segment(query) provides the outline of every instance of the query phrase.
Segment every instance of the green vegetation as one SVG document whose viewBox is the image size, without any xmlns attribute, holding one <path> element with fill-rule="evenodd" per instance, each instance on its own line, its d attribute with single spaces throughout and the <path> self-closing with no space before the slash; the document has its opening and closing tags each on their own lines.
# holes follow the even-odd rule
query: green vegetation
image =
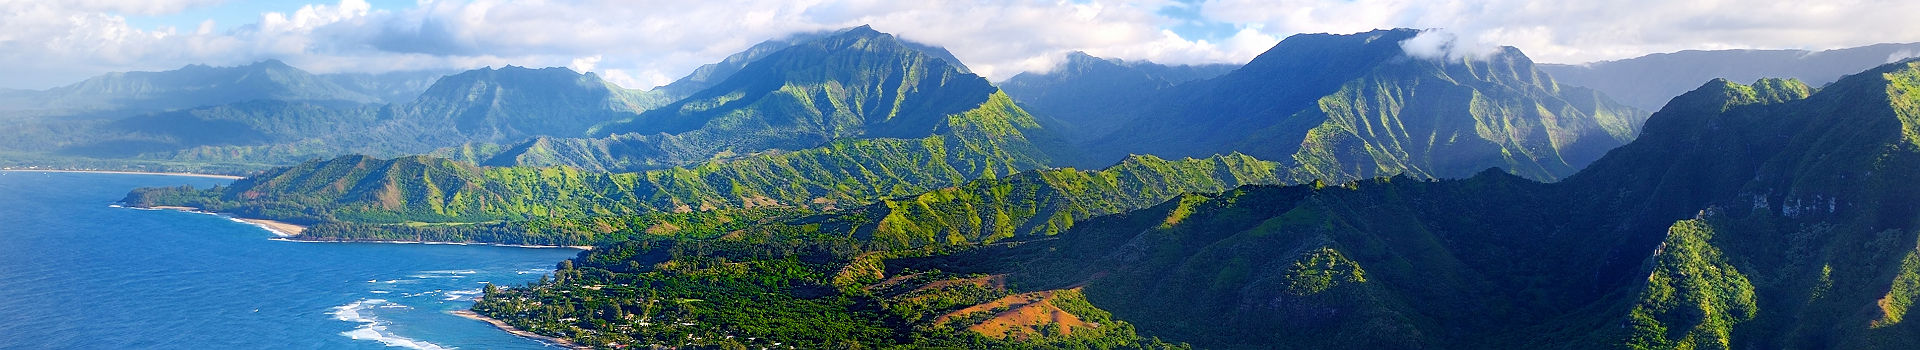
<svg viewBox="0 0 1920 350">
<path fill-rule="evenodd" d="M 1657 349 L 1678 348 L 1729 348 L 1735 324 L 1753 319 L 1757 310 L 1753 285 L 1735 267 L 1728 263 L 1721 252 L 1708 243 L 1715 234 L 1708 217 L 1677 222 L 1664 243 L 1656 251 L 1646 284 L 1629 316 L 1630 332 L 1628 344 L 1637 348 Z"/>
<path fill-rule="evenodd" d="M 843 140 L 818 148 L 788 153 L 772 153 L 693 166 L 623 174 L 597 173 L 568 168 L 483 168 L 442 158 L 408 157 L 386 160 L 352 156 L 271 170 L 205 196 L 218 199 L 208 209 L 246 214 L 256 212 L 248 207 L 283 207 L 303 214 L 292 217 L 268 216 L 274 218 L 373 223 L 433 222 L 475 222 L 553 217 L 577 217 L 699 211 L 727 208 L 785 207 L 824 209 L 842 205 L 857 206 L 886 196 L 900 196 L 960 183 L 972 178 L 995 177 L 1042 166 L 1047 160 L 1020 132 L 1033 127 L 1029 119 L 1000 94 L 978 108 L 952 117 L 948 126 L 951 133 L 919 139 L 875 139 Z M 154 202 L 132 197 L 130 203 Z"/>
<path fill-rule="evenodd" d="M 1587 89 L 1559 85 L 1516 49 L 1507 48 L 1482 59 L 1436 60 L 1407 57 L 1398 43 L 1419 34 L 1415 30 L 1397 29 L 1345 35 L 1311 34 L 1291 36 L 1244 66 L 1217 78 L 1187 83 L 1160 90 L 1147 102 L 1121 105 L 1138 106 L 1101 117 L 1119 126 L 1079 141 L 1097 163 L 1129 153 L 1182 157 L 1240 152 L 1283 163 L 1292 179 L 1340 182 L 1401 174 L 1425 178 L 1463 178 L 1493 166 L 1534 180 L 1553 181 L 1572 174 L 1608 151 L 1635 138 L 1646 115 Z"/>
<path fill-rule="evenodd" d="M 1002 300 L 1030 300 L 993 283 L 992 276 L 962 276 L 933 271 L 901 271 L 898 277 L 870 284 L 842 285 L 828 281 L 839 266 L 862 255 L 858 244 L 847 240 L 767 241 L 724 239 L 703 241 L 635 240 L 597 249 L 579 259 L 562 263 L 553 279 L 520 288 L 505 289 L 489 286 L 474 310 L 533 331 L 562 336 L 597 347 L 656 346 L 729 348 L 783 346 L 806 348 L 1174 348 L 1169 344 L 1137 337 L 1127 323 L 1112 319 L 1070 290 L 1046 295 L 1046 300 L 1027 303 L 1078 321 L 1067 324 L 1004 316 L 1015 308 L 1009 303 L 978 313 L 935 317 Z M 1031 321 L 1036 332 L 1001 338 L 965 330 L 981 324 L 1002 325 Z"/>
<path fill-rule="evenodd" d="M 1014 119 L 964 117 L 959 120 L 1010 122 L 1045 147 L 1050 137 L 1033 131 L 1039 127 L 985 79 L 967 72 L 964 66 L 943 58 L 944 50 L 935 52 L 863 26 L 815 38 L 766 54 L 745 65 L 729 77 L 676 102 L 592 128 L 593 139 L 545 138 L 522 142 L 494 153 L 476 152 L 470 160 L 490 166 L 564 166 L 609 171 L 639 171 L 694 164 L 745 155 L 816 148 L 833 139 L 914 139 L 955 134 L 952 116 L 968 113 L 1000 113 L 1021 115 Z M 993 104 L 998 111 L 978 111 L 983 104 Z M 1005 135 L 1011 130 L 975 129 Z"/>
</svg>

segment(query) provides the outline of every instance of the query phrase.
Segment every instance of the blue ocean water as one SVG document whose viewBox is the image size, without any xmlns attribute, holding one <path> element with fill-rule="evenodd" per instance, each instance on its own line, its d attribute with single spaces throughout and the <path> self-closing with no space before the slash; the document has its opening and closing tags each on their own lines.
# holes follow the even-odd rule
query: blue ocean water
<svg viewBox="0 0 1920 350">
<path fill-rule="evenodd" d="M 193 185 L 203 187 L 229 182 L 219 179 L 148 175 L 0 172 L 0 349 L 359 349 L 406 348 L 545 349 L 545 344 L 511 335 L 484 323 L 448 314 L 469 307 L 485 281 L 501 285 L 521 285 L 552 271 L 556 263 L 577 254 L 575 249 L 367 243 L 312 243 L 272 240 L 276 236 L 261 228 L 208 214 L 109 207 L 130 189 L 145 186 Z"/>
</svg>

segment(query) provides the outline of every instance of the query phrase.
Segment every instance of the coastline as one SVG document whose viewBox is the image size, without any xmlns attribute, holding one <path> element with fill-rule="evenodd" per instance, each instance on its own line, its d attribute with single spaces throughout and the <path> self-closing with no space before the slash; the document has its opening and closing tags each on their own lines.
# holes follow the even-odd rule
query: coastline
<svg viewBox="0 0 1920 350">
<path fill-rule="evenodd" d="M 274 240 L 286 240 L 286 242 L 384 242 L 384 244 L 447 244 L 447 246 L 509 246 L 509 248 L 574 248 L 574 250 L 593 250 L 593 246 L 536 246 L 536 244 L 501 244 L 501 242 L 428 242 L 428 240 L 358 240 L 352 237 L 345 241 L 340 238 L 304 238 L 299 236 L 307 231 L 307 227 L 284 221 L 273 221 L 273 219 L 250 219 L 250 217 L 235 217 L 226 213 L 209 212 L 188 206 L 124 206 L 133 210 L 173 210 L 173 212 L 206 213 L 210 215 L 215 215 L 264 229 L 275 236 Z"/>
<path fill-rule="evenodd" d="M 589 347 L 578 344 L 568 339 L 542 335 L 528 331 L 519 329 L 503 321 L 482 315 L 469 310 L 458 310 L 449 312 L 457 316 L 487 323 L 499 329 L 520 337 L 531 339 L 545 343 L 571 349 L 591 349 Z"/>
<path fill-rule="evenodd" d="M 577 245 L 573 246 L 543 245 L 530 245 L 472 242 L 413 241 L 358 239 L 311 239 L 288 237 L 280 237 L 273 240 L 309 243 L 363 243 L 441 245 L 472 245 L 519 248 L 554 249 L 564 248 L 568 249 L 593 250 L 594 246 Z"/>
<path fill-rule="evenodd" d="M 32 172 L 55 173 L 83 173 L 108 174 L 158 175 L 192 177 L 213 178 L 235 180 L 245 178 L 240 176 L 196 173 L 174 172 L 154 172 L 132 171 L 94 170 L 68 170 L 46 169 L 0 169 L 0 172 Z"/>
<path fill-rule="evenodd" d="M 128 208 L 151 210 L 170 210 L 219 216 L 267 230 L 282 238 L 298 236 L 306 230 L 306 226 L 284 222 L 264 219 L 242 218 L 220 213 L 206 211 L 196 207 L 174 206 L 153 206 L 149 207 L 130 207 Z"/>
</svg>

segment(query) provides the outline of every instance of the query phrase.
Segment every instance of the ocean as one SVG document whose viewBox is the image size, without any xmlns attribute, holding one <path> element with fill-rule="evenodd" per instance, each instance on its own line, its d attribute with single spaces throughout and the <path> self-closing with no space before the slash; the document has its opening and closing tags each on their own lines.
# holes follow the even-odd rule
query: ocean
<svg viewBox="0 0 1920 350">
<path fill-rule="evenodd" d="M 510 286 L 536 281 L 578 249 L 370 243 L 314 243 L 279 240 L 268 230 L 215 215 L 111 206 L 135 187 L 190 185 L 204 187 L 231 182 L 223 179 L 150 175 L 21 172 L 0 172 L 0 349 L 540 349 L 548 346 L 448 312 L 469 308 L 485 282 Z"/>
</svg>

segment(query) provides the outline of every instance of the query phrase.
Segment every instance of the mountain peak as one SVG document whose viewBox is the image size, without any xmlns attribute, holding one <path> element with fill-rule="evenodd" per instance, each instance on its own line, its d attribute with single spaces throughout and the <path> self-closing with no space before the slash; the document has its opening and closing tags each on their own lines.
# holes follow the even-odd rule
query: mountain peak
<svg viewBox="0 0 1920 350">
<path fill-rule="evenodd" d="M 1691 91 L 1674 98 L 1662 111 L 1716 114 L 1738 106 L 1760 104 L 1770 104 L 1802 99 L 1809 96 L 1812 89 L 1798 80 L 1786 79 L 1761 79 L 1750 85 L 1745 85 L 1722 78 L 1716 78 Z"/>
<path fill-rule="evenodd" d="M 844 29 L 837 31 L 829 36 L 836 37 L 891 37 L 892 35 L 887 33 L 881 32 L 874 29 L 869 25 L 862 25 Z"/>
<path fill-rule="evenodd" d="M 259 68 L 295 68 L 278 59 L 270 59 L 272 58 L 250 64 L 248 67 Z"/>
</svg>

